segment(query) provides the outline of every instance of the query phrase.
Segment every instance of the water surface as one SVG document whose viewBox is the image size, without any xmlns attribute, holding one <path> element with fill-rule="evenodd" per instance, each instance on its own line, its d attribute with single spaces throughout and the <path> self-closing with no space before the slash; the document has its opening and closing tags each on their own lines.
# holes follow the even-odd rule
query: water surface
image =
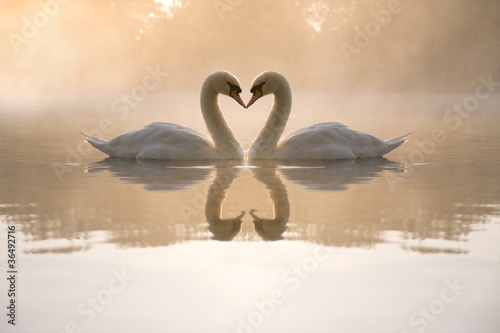
<svg viewBox="0 0 500 333">
<path fill-rule="evenodd" d="M 17 227 L 17 329 L 27 332 L 139 332 L 498 332 L 500 328 L 500 244 L 500 177 L 499 96 L 489 98 L 466 117 L 445 118 L 448 109 L 468 96 L 454 95 L 333 95 L 305 93 L 295 95 L 293 112 L 286 131 L 323 121 L 337 121 L 385 139 L 412 131 L 411 140 L 383 158 L 354 161 L 336 161 L 252 164 L 238 162 L 190 163 L 112 159 L 86 145 L 79 132 L 102 133 L 107 139 L 155 121 L 175 122 L 205 131 L 196 94 L 154 95 L 127 113 L 115 113 L 110 106 L 115 96 L 48 98 L 34 104 L 2 105 L 0 141 L 0 213 L 2 244 L 6 243 L 8 225 Z M 246 111 L 232 101 L 220 100 L 229 123 L 243 147 L 248 148 L 265 120 L 270 99 L 265 99 Z M 8 289 L 3 281 L 2 294 Z M 1 326 L 10 328 L 4 319 Z"/>
</svg>

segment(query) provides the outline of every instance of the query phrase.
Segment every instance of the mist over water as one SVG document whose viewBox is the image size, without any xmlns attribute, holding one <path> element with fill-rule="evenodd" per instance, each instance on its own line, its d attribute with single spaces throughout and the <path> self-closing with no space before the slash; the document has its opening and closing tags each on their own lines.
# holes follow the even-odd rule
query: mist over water
<svg viewBox="0 0 500 333">
<path fill-rule="evenodd" d="M 471 332 L 498 333 L 500 329 L 499 305 L 500 219 L 500 0 L 438 0 L 49 0 L 0 1 L 0 222 L 1 266 L 7 271 L 7 258 L 13 258 L 17 284 L 0 278 L 1 332 L 348 332 Z M 81 132 L 108 139 L 155 122 L 170 122 L 208 133 L 200 108 L 200 89 L 207 75 L 225 68 L 240 78 L 242 100 L 249 101 L 252 78 L 266 69 L 280 71 L 292 84 L 293 106 L 284 133 L 322 122 L 338 122 L 385 140 L 412 131 L 408 141 L 380 158 L 319 161 L 186 161 L 110 158 L 84 141 Z M 248 150 L 262 129 L 273 99 L 267 95 L 246 110 L 226 95 L 218 98 L 228 125 L 243 148 Z M 7 295 L 12 283 L 17 295 Z M 14 236 L 15 249 L 6 245 Z"/>
<path fill-rule="evenodd" d="M 461 0 L 430 1 L 400 0 L 353 1 L 299 0 L 270 1 L 262 0 L 219 1 L 183 0 L 147 1 L 42 0 L 38 1 L 3 1 L 0 5 L 0 72 L 0 99 L 73 93 L 102 94 L 120 92 L 141 83 L 147 68 L 159 68 L 169 75 L 155 92 L 168 92 L 176 90 L 191 90 L 198 91 L 204 78 L 214 70 L 227 69 L 239 77 L 246 91 L 253 77 L 265 69 L 278 70 L 288 77 L 294 90 L 318 90 L 329 92 L 373 91 L 378 92 L 468 92 L 476 85 L 478 75 L 498 74 L 500 66 L 500 2 L 492 0 L 471 1 Z"/>
</svg>

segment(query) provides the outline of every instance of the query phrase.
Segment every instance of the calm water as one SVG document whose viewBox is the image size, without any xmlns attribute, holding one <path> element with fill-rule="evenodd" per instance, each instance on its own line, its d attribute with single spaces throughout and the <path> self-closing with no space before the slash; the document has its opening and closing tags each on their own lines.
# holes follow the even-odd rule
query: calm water
<svg viewBox="0 0 500 333">
<path fill-rule="evenodd" d="M 3 271 L 7 271 L 7 227 L 16 227 L 16 332 L 418 332 L 500 332 L 500 166 L 500 97 L 491 97 L 472 112 L 463 115 L 446 113 L 448 108 L 465 100 L 466 95 L 406 96 L 398 95 L 346 96 L 297 93 L 287 131 L 322 121 L 337 121 L 385 139 L 412 131 L 411 140 L 382 159 L 337 162 L 246 165 L 230 162 L 210 165 L 111 159 L 87 146 L 78 132 L 103 133 L 107 139 L 155 121 L 170 121 L 206 131 L 199 111 L 197 94 L 152 96 L 127 112 L 113 113 L 111 105 L 116 96 L 85 98 L 69 96 L 16 105 L 2 104 L 0 115 L 0 212 Z M 220 101 L 229 122 L 240 142 L 247 148 L 264 122 L 271 100 L 265 99 L 246 111 L 231 101 Z M 9 301 L 5 277 L 0 284 L 4 313 Z M 15 331 L 3 314 L 2 330 Z"/>
</svg>

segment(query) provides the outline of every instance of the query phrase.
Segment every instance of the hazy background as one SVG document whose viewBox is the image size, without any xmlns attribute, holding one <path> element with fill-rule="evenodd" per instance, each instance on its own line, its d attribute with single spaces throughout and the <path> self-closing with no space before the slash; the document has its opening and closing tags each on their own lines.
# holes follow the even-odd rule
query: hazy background
<svg viewBox="0 0 500 333">
<path fill-rule="evenodd" d="M 494 0 L 400 0 L 399 12 L 382 22 L 385 27 L 373 23 L 373 14 L 388 9 L 389 0 L 358 1 L 354 0 L 167 0 L 161 1 L 65 0 L 19 1 L 1 0 L 0 8 L 0 99 L 24 99 L 30 97 L 73 93 L 100 94 L 123 92 L 142 82 L 148 66 L 169 73 L 157 91 L 198 90 L 204 78 L 214 70 L 227 69 L 237 75 L 246 89 L 255 75 L 266 69 L 278 70 L 289 78 L 295 90 L 320 90 L 326 92 L 470 92 L 477 84 L 477 77 L 496 73 L 500 68 L 500 1 Z M 365 30 L 368 26 L 374 29 L 366 46 L 355 41 L 358 29 Z M 360 50 L 346 58 L 341 47 L 348 44 Z"/>
<path fill-rule="evenodd" d="M 193 0 L 189 1 L 67 0 L 0 0 L 0 221 L 0 244 L 7 236 L 6 225 L 15 225 L 20 269 L 17 332 L 62 332 L 74 319 L 85 332 L 236 332 L 239 318 L 246 318 L 277 289 L 284 289 L 286 301 L 255 331 L 278 332 L 417 332 L 410 319 L 424 306 L 437 316 L 426 332 L 500 332 L 499 240 L 500 236 L 500 87 L 475 89 L 486 77 L 500 82 L 500 0 L 400 0 L 398 12 L 378 25 L 372 15 L 381 16 L 395 0 Z M 291 82 L 294 106 L 284 133 L 316 123 L 333 120 L 384 139 L 411 132 L 410 140 L 381 160 L 337 161 L 325 167 L 215 167 L 175 168 L 169 161 L 161 162 L 111 159 L 82 140 L 81 131 L 108 139 L 158 121 L 167 121 L 207 132 L 200 110 L 199 93 L 204 77 L 216 70 L 228 69 L 241 79 L 244 101 L 249 101 L 251 80 L 264 69 L 280 70 Z M 246 110 L 229 98 L 220 98 L 221 108 L 238 141 L 247 150 L 263 126 L 273 97 L 268 96 Z M 90 298 L 100 298 L 114 273 L 123 269 L 136 279 L 89 323 L 76 310 Z M 308 262 L 320 244 L 332 249 L 331 259 L 317 264 L 299 290 L 290 293 L 282 275 Z M 234 243 L 210 241 L 218 221 L 205 211 L 214 212 L 221 206 L 223 219 L 247 213 Z M 279 216 L 269 237 L 283 235 L 285 241 L 262 243 L 248 210 L 265 219 Z M 457 281 L 468 288 L 453 304 L 439 302 L 447 282 Z M 167 74 L 156 88 L 138 97 L 143 80 L 156 68 Z M 217 175 L 233 175 L 240 171 L 225 193 L 210 190 L 221 186 Z M 360 46 L 360 31 L 372 29 L 372 37 Z M 136 106 L 124 107 L 123 97 L 135 94 Z M 346 57 L 341 46 L 357 51 Z M 7 290 L 7 279 L 1 279 L 0 290 Z"/>
</svg>

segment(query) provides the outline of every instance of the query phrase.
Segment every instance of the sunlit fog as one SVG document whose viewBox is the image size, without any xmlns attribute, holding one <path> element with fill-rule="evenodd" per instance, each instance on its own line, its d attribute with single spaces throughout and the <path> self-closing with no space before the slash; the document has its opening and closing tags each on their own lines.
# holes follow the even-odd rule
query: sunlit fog
<svg viewBox="0 0 500 333">
<path fill-rule="evenodd" d="M 248 86 L 255 75 L 266 69 L 278 70 L 287 76 L 295 89 L 337 91 L 457 92 L 472 88 L 478 75 L 498 71 L 500 55 L 500 3 L 496 1 L 469 1 L 465 0 L 419 1 L 284 0 L 278 1 L 256 0 L 230 0 L 207 1 L 196 0 L 104 1 L 84 0 L 48 1 L 2 1 L 0 31 L 2 38 L 0 44 L 0 93 L 3 98 L 66 93 L 105 93 L 127 88 L 141 80 L 147 67 L 158 67 L 168 75 L 158 92 L 182 89 L 197 90 L 205 76 L 215 70 L 226 69 L 236 74 Z"/>
<path fill-rule="evenodd" d="M 107 333 L 283 333 L 500 333 L 500 0 L 0 0 L 0 269 L 0 332 Z"/>
</svg>

